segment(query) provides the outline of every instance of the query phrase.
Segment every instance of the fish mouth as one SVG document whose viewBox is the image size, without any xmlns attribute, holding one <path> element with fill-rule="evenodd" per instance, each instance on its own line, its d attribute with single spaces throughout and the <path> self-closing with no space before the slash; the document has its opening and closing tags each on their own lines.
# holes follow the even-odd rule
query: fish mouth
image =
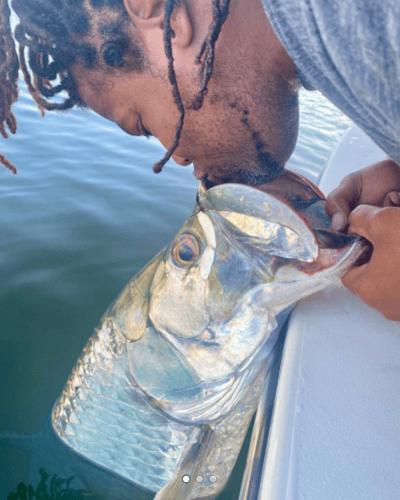
<svg viewBox="0 0 400 500">
<path fill-rule="evenodd" d="M 202 185 L 206 191 L 217 185 L 218 184 L 214 183 L 208 179 L 208 177 L 206 178 L 201 180 Z"/>
<path fill-rule="evenodd" d="M 278 214 L 285 204 L 302 222 L 303 227 L 298 227 L 296 231 L 300 230 L 302 238 L 314 241 L 314 259 L 292 259 L 292 266 L 303 273 L 310 275 L 329 269 L 345 274 L 350 268 L 364 264 L 370 259 L 372 252 L 372 245 L 365 239 L 357 235 L 348 235 L 344 233 L 332 231 L 330 219 L 325 210 L 325 201 L 323 193 L 309 181 L 296 173 L 287 170 L 280 176 L 279 183 L 271 183 L 260 186 L 246 186 L 262 192 L 278 201 L 273 206 Z M 259 214 L 257 208 L 245 206 L 242 213 L 247 216 L 254 215 L 264 218 L 261 209 Z M 217 185 L 206 178 L 200 183 L 204 193 Z M 226 210 L 241 212 L 229 196 L 226 198 L 227 206 Z M 285 259 L 277 257 L 277 267 L 284 265 Z M 246 228 L 239 227 L 240 230 L 246 234 Z M 198 195 L 198 202 L 201 210 L 202 206 Z M 271 215 L 264 217 L 267 222 Z M 206 202 L 203 208 L 209 208 Z M 278 222 L 285 227 L 285 222 Z M 240 189 L 237 194 L 240 198 Z"/>
<path fill-rule="evenodd" d="M 311 262 L 297 262 L 295 266 L 298 270 L 310 275 L 317 273 L 329 268 L 343 268 L 343 273 L 347 272 L 350 268 L 362 265 L 369 261 L 372 254 L 373 248 L 370 242 L 364 238 L 357 235 L 350 235 L 325 229 L 312 229 L 318 244 L 319 252 L 317 259 Z"/>
</svg>

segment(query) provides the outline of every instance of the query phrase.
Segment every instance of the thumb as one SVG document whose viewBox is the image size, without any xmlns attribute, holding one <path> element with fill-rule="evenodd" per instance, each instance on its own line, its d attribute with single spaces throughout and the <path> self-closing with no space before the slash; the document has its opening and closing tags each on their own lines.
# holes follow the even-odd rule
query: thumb
<svg viewBox="0 0 400 500">
<path fill-rule="evenodd" d="M 371 222 L 373 218 L 378 212 L 382 210 L 380 207 L 376 207 L 368 205 L 359 205 L 351 214 L 349 218 L 349 226 L 348 230 L 350 234 L 357 234 L 371 241 L 371 237 L 370 230 Z"/>
<path fill-rule="evenodd" d="M 350 174 L 341 181 L 338 187 L 329 194 L 325 205 L 325 209 L 327 213 L 331 218 L 332 229 L 336 231 L 342 231 L 347 227 L 349 214 L 356 205 L 360 198 L 361 194 L 361 187 L 355 174 Z"/>
<path fill-rule="evenodd" d="M 369 240 L 375 247 L 380 246 L 394 245 L 397 249 L 400 232 L 400 209 L 397 207 L 379 207 L 368 205 L 360 205 L 349 215 L 349 226 L 348 230 L 349 234 L 357 234 Z"/>
</svg>

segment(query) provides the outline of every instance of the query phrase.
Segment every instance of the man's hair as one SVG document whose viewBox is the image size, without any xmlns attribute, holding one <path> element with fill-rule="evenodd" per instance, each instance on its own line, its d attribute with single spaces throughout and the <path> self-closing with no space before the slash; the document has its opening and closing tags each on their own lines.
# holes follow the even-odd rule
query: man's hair
<svg viewBox="0 0 400 500">
<path fill-rule="evenodd" d="M 18 17 L 18 23 L 12 33 L 9 0 L 0 0 L 0 134 L 5 138 L 9 137 L 7 130 L 14 134 L 17 129 L 17 121 L 10 107 L 18 100 L 18 74 L 21 70 L 28 89 L 42 114 L 47 110 L 68 110 L 74 106 L 85 107 L 77 92 L 69 67 L 78 60 L 88 69 L 101 67 L 104 71 L 113 72 L 117 70 L 142 72 L 146 66 L 146 57 L 138 41 L 129 39 L 124 28 L 130 20 L 121 0 L 12 0 L 11 7 Z M 213 0 L 213 19 L 206 37 L 196 58 L 196 62 L 200 67 L 201 82 L 191 108 L 196 110 L 201 108 L 213 70 L 215 44 L 229 11 L 230 0 Z M 174 9 L 182 0 L 166 0 L 164 19 L 164 47 L 168 62 L 168 77 L 171 84 L 173 97 L 180 114 L 173 143 L 162 159 L 153 166 L 154 172 L 159 173 L 177 148 L 184 122 L 185 112 L 175 73 L 171 39 L 173 35 L 170 21 Z M 0 163 L 13 172 L 17 172 L 15 167 L 0 151 Z M 99 12 L 98 21 L 94 22 L 94 12 Z M 100 36 L 100 48 L 96 42 Z"/>
</svg>

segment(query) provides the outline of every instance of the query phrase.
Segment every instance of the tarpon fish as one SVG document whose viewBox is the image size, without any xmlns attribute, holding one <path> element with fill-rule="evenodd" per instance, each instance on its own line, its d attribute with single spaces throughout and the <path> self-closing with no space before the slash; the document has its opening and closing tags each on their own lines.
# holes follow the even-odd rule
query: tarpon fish
<svg viewBox="0 0 400 500">
<path fill-rule="evenodd" d="M 221 491 L 229 478 L 270 369 L 279 332 L 277 317 L 296 301 L 329 285 L 351 268 L 365 251 L 366 245 L 361 238 L 332 232 L 321 194 L 307 185 L 299 190 L 309 194 L 305 197 L 273 195 L 252 187 L 236 184 L 224 184 L 205 190 L 200 184 L 194 211 L 167 248 L 162 251 L 137 275 L 131 280 L 105 314 L 83 351 L 52 411 L 51 421 L 58 438 L 74 453 L 122 478 L 157 500 L 213 499 Z"/>
</svg>

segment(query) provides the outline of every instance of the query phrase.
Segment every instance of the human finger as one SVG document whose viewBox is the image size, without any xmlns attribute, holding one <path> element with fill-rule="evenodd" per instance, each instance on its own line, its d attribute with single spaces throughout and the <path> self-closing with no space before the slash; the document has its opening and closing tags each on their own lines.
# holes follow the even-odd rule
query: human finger
<svg viewBox="0 0 400 500">
<path fill-rule="evenodd" d="M 383 202 L 383 207 L 396 207 L 400 206 L 400 193 L 397 191 L 393 191 L 389 193 L 388 193 L 385 198 Z"/>
<path fill-rule="evenodd" d="M 350 174 L 343 179 L 337 188 L 336 188 L 328 195 L 325 207 L 327 213 L 331 218 L 331 225 L 333 230 L 338 231 L 343 231 L 346 227 L 349 215 L 352 209 L 357 203 L 361 195 L 361 186 L 357 174 Z"/>
<path fill-rule="evenodd" d="M 350 214 L 348 220 L 349 225 L 348 230 L 348 234 L 357 234 L 367 239 L 373 243 L 373 233 L 371 230 L 371 223 L 373 218 L 381 209 L 380 207 L 376 207 L 369 205 L 358 205 Z"/>
<path fill-rule="evenodd" d="M 381 265 L 383 256 L 378 250 L 375 255 L 373 254 L 370 261 L 366 264 L 352 269 L 342 278 L 342 282 L 347 289 L 360 298 L 363 302 L 377 310 L 386 318 L 393 321 L 400 321 L 400 295 L 398 289 L 398 272 L 393 267 L 393 261 L 388 265 Z"/>
<path fill-rule="evenodd" d="M 379 207 L 368 205 L 360 205 L 349 215 L 349 233 L 354 233 L 367 238 L 374 246 L 386 247 L 394 245 L 396 249 L 399 248 L 400 240 L 400 211 L 399 207 Z"/>
<path fill-rule="evenodd" d="M 342 278 L 342 282 L 346 288 L 356 295 L 360 297 L 360 287 L 362 290 L 362 279 L 365 272 L 367 271 L 368 263 L 361 266 L 355 267 L 348 271 Z M 361 281 L 361 286 L 359 285 Z"/>
</svg>

